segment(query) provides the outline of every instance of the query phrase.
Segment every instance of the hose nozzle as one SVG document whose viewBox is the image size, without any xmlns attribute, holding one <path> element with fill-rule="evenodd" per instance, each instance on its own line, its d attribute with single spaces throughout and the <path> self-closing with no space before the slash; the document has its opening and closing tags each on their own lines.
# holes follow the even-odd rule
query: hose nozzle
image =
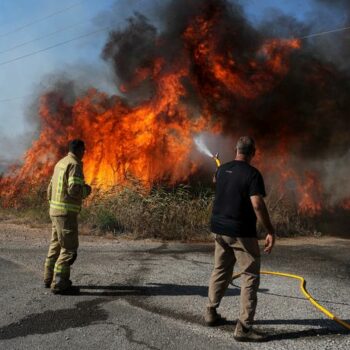
<svg viewBox="0 0 350 350">
<path fill-rule="evenodd" d="M 219 157 L 219 153 L 217 153 L 212 157 L 215 161 L 218 168 L 221 164 Z"/>
</svg>

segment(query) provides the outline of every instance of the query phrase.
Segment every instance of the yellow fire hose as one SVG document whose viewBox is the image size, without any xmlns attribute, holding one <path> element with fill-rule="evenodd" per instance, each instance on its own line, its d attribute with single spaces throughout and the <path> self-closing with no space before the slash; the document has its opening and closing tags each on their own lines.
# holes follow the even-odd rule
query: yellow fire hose
<svg viewBox="0 0 350 350">
<path fill-rule="evenodd" d="M 303 294 L 307 299 L 312 304 L 319 310 L 329 318 L 350 331 L 350 324 L 340 319 L 320 304 L 310 295 L 306 289 L 306 282 L 303 277 L 298 275 L 279 272 L 264 271 L 260 271 L 260 274 L 272 275 L 290 278 L 296 279 L 300 281 L 300 288 Z M 218 168 L 221 164 L 221 163 L 218 157 L 218 154 L 212 157 L 215 161 Z M 235 279 L 241 277 L 242 273 L 237 274 L 233 275 L 231 283 Z"/>
<path fill-rule="evenodd" d="M 260 274 L 273 275 L 279 276 L 296 279 L 300 281 L 300 288 L 303 294 L 310 302 L 312 304 L 329 318 L 349 330 L 350 330 L 350 324 L 340 319 L 324 307 L 317 302 L 308 292 L 306 289 L 306 283 L 305 279 L 301 276 L 298 275 L 279 272 L 264 271 L 260 271 Z M 234 275 L 233 274 L 232 281 L 237 278 L 239 278 L 242 274 L 243 273 L 239 273 Z"/>
</svg>

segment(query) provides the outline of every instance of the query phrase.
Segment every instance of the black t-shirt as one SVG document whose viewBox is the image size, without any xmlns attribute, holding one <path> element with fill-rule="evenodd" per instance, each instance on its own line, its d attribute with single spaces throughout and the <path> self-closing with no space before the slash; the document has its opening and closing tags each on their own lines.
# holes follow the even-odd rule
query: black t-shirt
<svg viewBox="0 0 350 350">
<path fill-rule="evenodd" d="M 250 197 L 254 195 L 260 195 L 266 197 L 264 182 L 262 176 L 258 170 L 244 161 L 234 161 L 224 164 L 218 168 L 216 175 L 216 186 L 215 197 L 211 220 L 211 231 L 214 233 L 236 237 L 256 237 L 256 223 L 257 219 L 251 203 Z"/>
</svg>

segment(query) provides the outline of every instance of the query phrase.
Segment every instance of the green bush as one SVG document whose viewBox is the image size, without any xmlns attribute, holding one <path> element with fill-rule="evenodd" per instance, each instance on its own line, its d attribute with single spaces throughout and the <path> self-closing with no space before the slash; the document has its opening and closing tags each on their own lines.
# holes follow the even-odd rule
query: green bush
<svg viewBox="0 0 350 350">
<path fill-rule="evenodd" d="M 95 224 L 94 224 L 100 231 L 105 232 L 112 232 L 115 234 L 124 232 L 124 229 L 120 222 L 119 222 L 117 217 L 112 212 L 105 208 L 101 208 L 96 214 L 95 219 Z"/>
</svg>

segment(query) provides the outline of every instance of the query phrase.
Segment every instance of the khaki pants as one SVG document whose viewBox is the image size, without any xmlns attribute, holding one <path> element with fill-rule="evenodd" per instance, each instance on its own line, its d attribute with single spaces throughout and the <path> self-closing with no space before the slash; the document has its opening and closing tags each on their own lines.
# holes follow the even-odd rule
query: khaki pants
<svg viewBox="0 0 350 350">
<path fill-rule="evenodd" d="M 209 307 L 217 308 L 220 304 L 221 300 L 224 295 L 227 288 L 232 279 L 235 262 L 238 261 L 240 272 L 243 273 L 241 277 L 241 289 L 240 312 L 239 320 L 248 328 L 253 323 L 257 302 L 257 293 L 259 285 L 260 275 L 260 252 L 257 238 L 237 238 L 215 234 L 215 265 L 210 279 L 209 290 Z"/>
<path fill-rule="evenodd" d="M 63 290 L 67 288 L 71 285 L 70 276 L 70 266 L 73 264 L 77 257 L 77 251 L 79 243 L 78 238 L 78 228 L 77 213 L 70 213 L 66 216 L 56 216 L 58 217 L 51 216 L 52 224 L 52 236 L 45 264 L 44 279 L 45 284 L 51 284 L 51 288 Z"/>
</svg>

